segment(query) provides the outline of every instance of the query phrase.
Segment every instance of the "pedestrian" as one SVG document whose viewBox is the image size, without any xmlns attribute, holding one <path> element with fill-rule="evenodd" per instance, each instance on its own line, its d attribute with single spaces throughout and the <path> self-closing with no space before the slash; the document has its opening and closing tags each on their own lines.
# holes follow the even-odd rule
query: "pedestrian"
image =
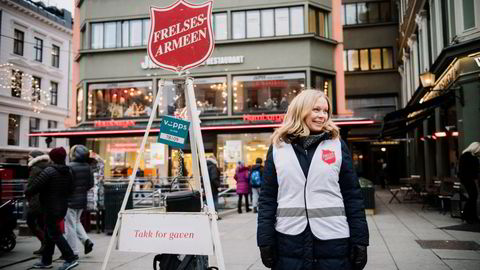
<svg viewBox="0 0 480 270">
<path fill-rule="evenodd" d="M 458 176 L 461 182 L 464 186 L 468 194 L 468 198 L 466 203 L 464 206 L 462 214 L 462 219 L 469 223 L 475 223 L 479 221 L 477 212 L 477 208 L 478 190 L 475 181 L 479 177 L 480 167 L 479 163 L 480 151 L 480 142 L 472 142 L 462 153 L 459 159 L 459 167 Z"/>
<path fill-rule="evenodd" d="M 257 239 L 262 261 L 266 267 L 278 270 L 328 270 L 362 270 L 366 264 L 369 237 L 362 196 L 358 180 L 353 168 L 352 159 L 346 144 L 340 137 L 338 127 L 332 122 L 332 105 L 322 90 L 304 90 L 295 97 L 290 104 L 281 127 L 276 130 L 271 137 L 272 143 L 268 151 L 264 171 L 264 183 L 259 200 Z"/>
<path fill-rule="evenodd" d="M 94 180 L 89 161 L 89 152 L 88 148 L 82 145 L 74 145 L 70 151 L 69 157 L 71 161 L 69 165 L 71 169 L 73 178 L 73 191 L 68 200 L 68 208 L 65 220 L 65 237 L 75 254 L 78 255 L 79 251 L 77 247 L 77 239 L 80 240 L 84 247 L 84 253 L 87 254 L 91 252 L 94 244 L 89 238 L 81 222 L 81 216 L 87 206 L 87 194 L 94 184 Z"/>
<path fill-rule="evenodd" d="M 248 196 L 249 194 L 249 171 L 248 167 L 244 166 L 243 162 L 238 162 L 234 177 L 236 181 L 236 192 L 238 196 L 238 203 L 237 205 L 238 209 L 238 213 L 242 213 L 241 207 L 242 205 L 242 197 L 246 198 L 245 199 L 245 210 L 246 212 L 250 212 Z"/>
<path fill-rule="evenodd" d="M 256 164 L 252 166 L 249 179 L 251 187 L 252 187 L 252 205 L 254 213 L 258 213 L 258 200 L 263 182 L 263 165 L 262 167 L 263 162 L 262 158 L 258 157 L 257 159 L 256 157 Z"/>
<path fill-rule="evenodd" d="M 27 207 L 26 222 L 32 233 L 37 237 L 41 244 L 41 247 L 37 250 L 32 253 L 36 255 L 41 255 L 44 249 L 44 222 L 43 217 L 44 213 L 41 206 L 39 198 L 39 194 L 29 197 L 27 201 L 28 209 Z M 40 174 L 50 163 L 50 159 L 48 155 L 38 150 L 34 150 L 29 153 L 28 158 L 29 176 L 27 186 L 27 188 L 31 186 L 34 178 Z"/>
<path fill-rule="evenodd" d="M 218 189 L 220 186 L 220 172 L 218 168 L 218 164 L 216 159 L 215 156 L 211 156 L 206 159 L 211 188 L 214 204 L 215 210 L 218 211 Z"/>
<path fill-rule="evenodd" d="M 66 152 L 63 147 L 53 148 L 48 154 L 52 163 L 47 167 L 37 176 L 32 180 L 32 184 L 26 189 L 25 194 L 27 198 L 40 193 L 40 203 L 44 211 L 45 232 L 44 247 L 41 260 L 33 265 L 32 268 L 37 269 L 45 269 L 52 268 L 52 258 L 54 251 L 56 245 L 61 252 L 65 260 L 64 264 L 58 270 L 67 270 L 78 266 L 78 256 L 76 256 L 62 234 L 61 225 L 66 214 L 68 206 L 68 197 L 72 191 L 72 178 L 69 167 L 65 165 Z"/>
</svg>

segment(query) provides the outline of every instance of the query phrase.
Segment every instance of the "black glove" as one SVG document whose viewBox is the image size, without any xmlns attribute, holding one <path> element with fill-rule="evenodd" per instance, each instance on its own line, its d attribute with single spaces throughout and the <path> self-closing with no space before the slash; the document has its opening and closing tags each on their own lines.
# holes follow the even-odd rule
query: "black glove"
<svg viewBox="0 0 480 270">
<path fill-rule="evenodd" d="M 276 255 L 275 252 L 275 248 L 272 246 L 261 246 L 260 249 L 261 256 L 262 262 L 266 268 L 272 268 L 274 264 Z"/>
<path fill-rule="evenodd" d="M 367 246 L 359 245 L 355 245 L 355 244 L 351 246 L 350 255 L 350 260 L 352 265 L 352 269 L 355 270 L 362 270 L 365 266 L 367 262 Z"/>
</svg>

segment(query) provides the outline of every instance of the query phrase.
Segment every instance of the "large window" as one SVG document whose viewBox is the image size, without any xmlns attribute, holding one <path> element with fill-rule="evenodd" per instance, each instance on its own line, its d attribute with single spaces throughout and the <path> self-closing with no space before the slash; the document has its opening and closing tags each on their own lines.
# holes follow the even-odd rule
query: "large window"
<svg viewBox="0 0 480 270">
<path fill-rule="evenodd" d="M 232 27 L 233 39 L 256 38 L 261 37 L 282 36 L 287 35 L 304 34 L 304 11 L 303 7 L 288 7 L 286 8 L 266 9 L 260 10 L 238 11 L 232 13 Z"/>
<path fill-rule="evenodd" d="M 59 66 L 60 47 L 55 45 L 52 45 L 52 66 L 58 68 Z"/>
<path fill-rule="evenodd" d="M 214 116 L 227 114 L 227 81 L 226 77 L 210 77 L 206 78 L 195 78 L 194 83 L 195 99 L 196 97 L 197 109 L 201 111 L 201 116 Z M 176 81 L 166 81 L 165 84 L 164 89 L 158 89 L 158 93 L 163 93 L 159 103 L 159 114 L 178 115 L 182 113 L 186 105 L 184 90 L 182 84 L 176 84 Z"/>
<path fill-rule="evenodd" d="M 350 49 L 344 51 L 344 71 L 359 71 L 380 70 L 393 69 L 393 52 L 392 48 L 373 48 L 369 49 Z"/>
<path fill-rule="evenodd" d="M 309 9 L 309 31 L 310 33 L 314 33 L 322 37 L 329 37 L 329 31 L 328 14 L 327 12 L 322 10 L 311 7 Z"/>
<path fill-rule="evenodd" d="M 34 47 L 35 55 L 35 60 L 39 62 L 42 62 L 43 58 L 43 40 L 39 38 L 35 37 L 35 43 Z"/>
<path fill-rule="evenodd" d="M 19 145 L 20 123 L 20 116 L 18 115 L 13 114 L 9 114 L 8 123 L 8 145 Z"/>
<path fill-rule="evenodd" d="M 141 117 L 149 117 L 152 111 L 153 97 L 152 84 L 150 80 L 145 82 L 115 83 L 89 84 L 88 88 L 88 103 L 87 118 L 92 120 L 97 119 L 126 118 Z"/>
<path fill-rule="evenodd" d="M 343 21 L 345 25 L 362 24 L 376 23 L 383 22 L 391 22 L 393 18 L 392 17 L 391 6 L 389 1 L 379 1 L 377 2 L 363 2 L 348 4 L 343 5 L 344 10 L 343 15 L 344 13 Z"/>
<path fill-rule="evenodd" d="M 321 74 L 316 72 L 312 72 L 311 77 L 311 84 L 314 89 L 317 89 L 324 92 L 325 95 L 328 96 L 332 104 L 332 106 L 331 110 L 334 114 L 336 111 L 336 97 L 333 82 L 334 77 L 329 75 Z"/>
<path fill-rule="evenodd" d="M 16 29 L 14 31 L 14 46 L 13 50 L 14 54 L 21 55 L 23 56 L 24 46 L 24 32 Z"/>
<path fill-rule="evenodd" d="M 285 74 L 253 75 L 254 76 L 237 76 L 233 77 L 233 112 L 238 113 L 264 113 L 285 112 L 289 104 L 298 93 L 304 89 L 305 85 L 305 73 L 287 73 Z"/>
<path fill-rule="evenodd" d="M 21 98 L 22 90 L 23 83 L 22 82 L 23 72 L 18 70 L 12 69 L 11 86 L 11 93 L 12 97 L 14 97 Z"/>
<path fill-rule="evenodd" d="M 50 104 L 53 105 L 57 105 L 58 103 L 58 83 L 56 82 L 51 81 L 50 92 L 51 100 Z"/>
<path fill-rule="evenodd" d="M 40 119 L 31 117 L 29 121 L 30 122 L 29 129 L 30 133 L 39 129 L 40 125 Z M 39 147 L 39 137 L 37 136 L 29 136 L 29 146 L 32 147 Z"/>
<path fill-rule="evenodd" d="M 228 37 L 227 32 L 228 34 L 227 28 L 228 30 L 227 23 L 227 13 L 215 13 L 217 14 L 213 14 L 213 25 L 215 40 L 226 40 Z"/>
</svg>

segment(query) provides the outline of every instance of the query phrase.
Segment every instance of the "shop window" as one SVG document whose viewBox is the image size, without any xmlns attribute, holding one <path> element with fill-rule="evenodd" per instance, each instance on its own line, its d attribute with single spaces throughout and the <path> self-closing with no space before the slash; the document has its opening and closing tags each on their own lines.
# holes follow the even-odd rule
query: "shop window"
<svg viewBox="0 0 480 270">
<path fill-rule="evenodd" d="M 19 55 L 23 56 L 24 46 L 24 32 L 16 29 L 14 31 L 14 40 L 13 53 Z"/>
<path fill-rule="evenodd" d="M 235 171 L 239 161 L 243 162 L 247 167 L 255 165 L 256 158 L 261 158 L 264 162 L 270 143 L 270 139 L 271 133 L 267 132 L 265 133 L 221 134 L 217 135 L 217 144 L 216 155 L 219 169 L 223 177 L 223 182 L 230 187 L 235 187 L 236 183 L 234 179 Z"/>
<path fill-rule="evenodd" d="M 60 47 L 55 45 L 52 45 L 52 66 L 58 68 L 59 66 Z"/>
<path fill-rule="evenodd" d="M 29 121 L 30 122 L 29 128 L 30 134 L 32 131 L 36 131 L 39 129 L 40 125 L 40 119 L 31 117 Z M 32 147 L 39 147 L 39 137 L 37 136 L 29 136 L 29 146 Z"/>
<path fill-rule="evenodd" d="M 12 69 L 11 88 L 11 93 L 12 97 L 21 98 L 22 92 L 22 82 L 23 72 L 21 71 Z"/>
<path fill-rule="evenodd" d="M 8 145 L 19 145 L 20 123 L 20 116 L 18 115 L 13 114 L 9 114 L 8 125 Z"/>
<path fill-rule="evenodd" d="M 215 40 L 225 40 L 228 38 L 227 31 L 227 13 L 223 12 L 224 13 L 217 13 L 213 14 L 213 26 L 214 30 Z"/>
<path fill-rule="evenodd" d="M 88 87 L 88 102 L 87 119 L 100 119 L 144 117 L 149 117 L 152 111 L 153 101 L 152 81 L 147 82 L 115 83 L 91 84 Z"/>
<path fill-rule="evenodd" d="M 330 100 L 332 104 L 332 106 L 331 111 L 335 113 L 336 111 L 336 99 L 335 92 L 333 84 L 333 81 L 334 77 L 328 75 L 322 74 L 316 72 L 312 72 L 311 77 L 311 84 L 313 88 L 324 92 L 324 93 Z"/>
<path fill-rule="evenodd" d="M 129 137 L 127 138 L 86 138 L 86 147 L 98 154 L 104 161 L 104 175 L 106 179 L 117 178 L 125 178 L 129 176 L 133 173 L 133 169 L 143 137 Z M 167 160 L 165 156 L 165 148 L 163 144 L 156 144 L 156 136 L 152 136 L 147 139 L 141 161 L 138 168 L 137 176 L 146 178 L 147 179 L 157 176 L 157 170 L 163 166 L 167 165 Z"/>
<path fill-rule="evenodd" d="M 84 105 L 85 107 L 84 100 L 84 93 L 83 88 L 79 88 L 78 90 L 77 88 L 77 95 L 76 102 L 77 100 L 76 109 L 76 119 L 77 123 L 81 122 L 83 119 Z M 91 103 L 87 106 L 91 107 Z"/>
<path fill-rule="evenodd" d="M 43 40 L 39 38 L 35 37 L 34 40 L 35 38 L 34 52 L 35 50 L 35 61 L 42 62 L 43 58 Z"/>
<path fill-rule="evenodd" d="M 360 117 L 376 120 L 383 120 L 384 116 L 388 113 L 392 112 L 396 110 L 397 98 L 396 96 L 389 96 L 387 97 L 375 97 L 363 98 L 351 97 L 346 100 L 348 108 L 353 111 L 355 116 Z"/>
<path fill-rule="evenodd" d="M 57 129 L 58 125 L 58 121 L 48 120 L 48 130 L 55 129 Z M 48 146 L 50 148 L 55 148 L 56 146 L 56 140 L 55 138 L 51 138 L 51 141 Z"/>
<path fill-rule="evenodd" d="M 227 84 L 226 77 L 209 77 L 207 78 L 195 78 L 194 83 L 195 98 L 197 103 L 197 109 L 201 112 L 200 116 L 208 116 L 223 115 L 227 114 Z M 162 92 L 164 93 L 159 105 L 159 114 L 165 114 L 179 116 L 184 110 L 186 104 L 183 85 L 172 81 L 167 81 Z"/>
<path fill-rule="evenodd" d="M 264 75 L 242 76 L 237 76 L 233 77 L 233 113 L 266 113 L 285 112 L 289 104 L 298 93 L 304 89 L 305 85 L 305 73 L 288 73 L 286 74 L 272 74 Z"/>
<path fill-rule="evenodd" d="M 57 105 L 58 103 L 58 83 L 56 82 L 51 81 L 50 92 L 50 98 L 51 96 L 50 104 L 53 105 Z"/>
</svg>

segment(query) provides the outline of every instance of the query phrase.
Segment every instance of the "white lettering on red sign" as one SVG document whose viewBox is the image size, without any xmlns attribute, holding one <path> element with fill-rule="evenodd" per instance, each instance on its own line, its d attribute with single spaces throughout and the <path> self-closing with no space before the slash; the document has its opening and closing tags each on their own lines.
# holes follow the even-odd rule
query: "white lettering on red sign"
<svg viewBox="0 0 480 270">
<path fill-rule="evenodd" d="M 136 124 L 135 121 L 130 120 L 122 121 L 115 121 L 111 120 L 113 121 L 95 121 L 94 124 L 95 127 L 126 127 L 133 126 Z"/>
</svg>

